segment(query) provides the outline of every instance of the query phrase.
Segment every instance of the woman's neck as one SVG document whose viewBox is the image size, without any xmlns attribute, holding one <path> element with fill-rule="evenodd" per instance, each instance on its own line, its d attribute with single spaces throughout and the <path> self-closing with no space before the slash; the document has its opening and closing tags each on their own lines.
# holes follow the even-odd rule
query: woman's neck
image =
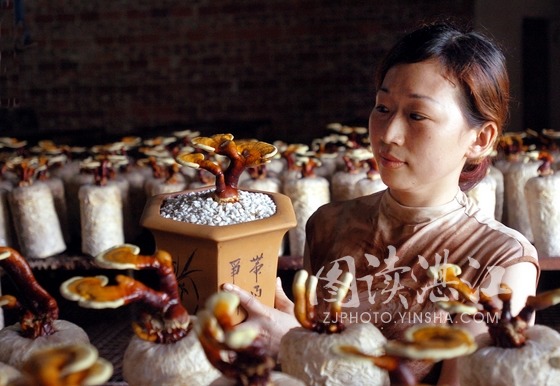
<svg viewBox="0 0 560 386">
<path fill-rule="evenodd" d="M 452 201 L 456 196 L 459 189 L 457 186 L 456 189 L 438 193 L 437 195 L 430 191 L 421 194 L 417 191 L 411 192 L 394 190 L 390 188 L 388 190 L 392 197 L 401 205 L 409 207 L 433 207 L 446 204 Z"/>
</svg>

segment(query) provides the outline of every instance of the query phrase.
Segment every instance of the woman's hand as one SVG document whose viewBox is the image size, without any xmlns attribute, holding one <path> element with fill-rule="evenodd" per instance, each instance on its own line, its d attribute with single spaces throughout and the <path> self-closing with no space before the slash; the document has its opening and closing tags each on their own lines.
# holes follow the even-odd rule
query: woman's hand
<svg viewBox="0 0 560 386">
<path fill-rule="evenodd" d="M 225 283 L 222 287 L 223 290 L 234 294 L 238 296 L 240 300 L 240 305 L 247 311 L 248 317 L 243 323 L 254 325 L 268 342 L 270 352 L 275 358 L 279 350 L 280 341 L 283 335 L 292 328 L 300 326 L 293 313 L 294 308 L 294 304 L 287 296 L 283 290 L 280 278 L 277 277 L 275 297 L 275 308 L 264 305 L 260 302 L 248 292 L 230 283 Z"/>
</svg>

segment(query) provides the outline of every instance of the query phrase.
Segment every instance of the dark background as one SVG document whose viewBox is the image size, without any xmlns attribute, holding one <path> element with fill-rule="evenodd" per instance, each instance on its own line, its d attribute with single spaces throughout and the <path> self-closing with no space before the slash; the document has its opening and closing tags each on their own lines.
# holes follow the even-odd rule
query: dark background
<svg viewBox="0 0 560 386">
<path fill-rule="evenodd" d="M 423 21 L 451 17 L 462 20 L 494 36 L 505 48 L 508 56 L 514 96 L 511 126 L 513 130 L 550 127 L 558 123 L 558 87 L 551 87 L 555 75 L 553 58 L 557 56 L 560 3 L 554 0 L 371 0 L 349 1 L 317 0 L 87 0 L 12 0 L 2 1 L 0 33 L 0 136 L 51 138 L 60 140 L 102 141 L 108 137 L 134 134 L 147 136 L 156 132 L 187 128 L 200 129 L 204 132 L 232 132 L 238 137 L 250 136 L 269 141 L 281 138 L 290 142 L 307 142 L 325 132 L 325 126 L 332 121 L 365 126 L 374 98 L 373 71 L 380 58 L 402 33 Z"/>
</svg>

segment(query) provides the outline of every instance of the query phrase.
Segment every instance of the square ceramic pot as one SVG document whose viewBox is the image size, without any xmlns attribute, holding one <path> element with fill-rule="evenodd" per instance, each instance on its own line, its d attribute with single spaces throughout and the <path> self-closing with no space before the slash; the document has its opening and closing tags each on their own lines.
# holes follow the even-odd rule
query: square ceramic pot
<svg viewBox="0 0 560 386">
<path fill-rule="evenodd" d="M 148 199 L 141 220 L 141 225 L 150 230 L 154 237 L 157 249 L 165 250 L 173 256 L 182 302 L 191 315 L 202 309 L 207 298 L 218 290 L 223 283 L 233 283 L 248 291 L 266 305 L 273 306 L 280 246 L 287 231 L 296 226 L 296 219 L 291 200 L 283 194 L 267 192 L 258 192 L 269 195 L 276 204 L 276 213 L 271 217 L 239 224 L 221 226 L 199 225 L 165 218 L 160 215 L 160 209 L 166 198 L 185 193 L 183 192 L 157 195 Z M 244 315 L 239 315 L 240 320 Z"/>
</svg>

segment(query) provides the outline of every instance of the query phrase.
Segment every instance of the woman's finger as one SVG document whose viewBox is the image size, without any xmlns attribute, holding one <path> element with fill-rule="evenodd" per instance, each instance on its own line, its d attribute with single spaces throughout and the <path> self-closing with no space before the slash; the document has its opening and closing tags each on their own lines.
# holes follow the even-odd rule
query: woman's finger
<svg viewBox="0 0 560 386">
<path fill-rule="evenodd" d="M 288 297 L 284 291 L 280 277 L 277 277 L 276 283 L 275 298 L 275 308 L 281 311 L 286 312 L 292 314 L 294 310 L 294 305 L 292 301 Z"/>
<path fill-rule="evenodd" d="M 221 286 L 224 291 L 232 293 L 238 296 L 240 301 L 240 305 L 247 311 L 249 315 L 262 315 L 265 313 L 265 309 L 263 305 L 253 296 L 248 292 L 244 290 L 237 286 L 230 283 L 225 283 Z"/>
</svg>

